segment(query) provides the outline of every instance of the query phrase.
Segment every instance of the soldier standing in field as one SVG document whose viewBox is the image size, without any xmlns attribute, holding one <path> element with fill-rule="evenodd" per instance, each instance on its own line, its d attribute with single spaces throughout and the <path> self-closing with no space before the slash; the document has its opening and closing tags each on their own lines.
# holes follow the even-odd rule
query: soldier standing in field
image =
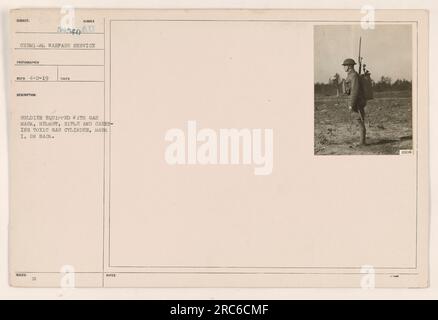
<svg viewBox="0 0 438 320">
<path fill-rule="evenodd" d="M 357 63 L 353 59 L 349 58 L 345 59 L 343 63 L 344 69 L 347 73 L 347 77 L 345 81 L 346 89 L 345 87 L 346 94 L 350 96 L 349 103 L 349 110 L 354 116 L 359 126 L 360 136 L 360 141 L 359 145 L 366 145 L 366 137 L 365 116 L 365 112 L 366 100 L 360 79 L 360 75 L 356 71 L 353 66 Z"/>
</svg>

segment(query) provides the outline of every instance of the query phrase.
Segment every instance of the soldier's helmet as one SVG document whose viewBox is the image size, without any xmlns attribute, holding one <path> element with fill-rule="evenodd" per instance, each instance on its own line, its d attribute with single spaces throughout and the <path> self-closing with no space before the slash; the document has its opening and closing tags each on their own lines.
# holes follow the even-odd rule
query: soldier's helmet
<svg viewBox="0 0 438 320">
<path fill-rule="evenodd" d="M 356 63 L 353 59 L 349 58 L 345 59 L 343 63 L 341 64 L 345 66 L 346 65 L 355 65 Z"/>
</svg>

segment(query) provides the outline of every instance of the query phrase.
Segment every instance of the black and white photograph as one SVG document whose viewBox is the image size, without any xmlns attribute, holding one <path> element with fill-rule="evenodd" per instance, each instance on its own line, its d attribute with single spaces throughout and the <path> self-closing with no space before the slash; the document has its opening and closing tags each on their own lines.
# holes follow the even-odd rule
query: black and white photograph
<svg viewBox="0 0 438 320">
<path fill-rule="evenodd" d="M 350 25 L 322 25 L 314 27 L 314 155 L 388 155 L 411 154 L 413 147 L 413 108 L 412 91 L 413 69 L 413 47 L 412 26 L 408 24 L 383 24 L 377 23 L 366 28 L 360 24 Z"/>
</svg>

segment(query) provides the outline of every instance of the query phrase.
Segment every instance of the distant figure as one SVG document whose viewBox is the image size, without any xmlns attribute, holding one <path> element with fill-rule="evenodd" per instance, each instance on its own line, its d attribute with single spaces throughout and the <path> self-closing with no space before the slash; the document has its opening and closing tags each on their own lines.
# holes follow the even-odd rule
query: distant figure
<svg viewBox="0 0 438 320">
<path fill-rule="evenodd" d="M 353 59 L 349 58 L 345 59 L 343 63 L 344 69 L 347 73 L 347 78 L 345 81 L 345 94 L 350 95 L 349 104 L 349 109 L 355 117 L 359 125 L 360 135 L 360 145 L 366 145 L 366 137 L 365 116 L 365 112 L 366 100 L 361 83 L 359 74 L 355 71 L 354 66 L 356 63 Z"/>
<path fill-rule="evenodd" d="M 331 80 L 333 84 L 336 88 L 336 96 L 339 97 L 340 95 L 340 75 L 337 73 L 336 73 Z"/>
</svg>

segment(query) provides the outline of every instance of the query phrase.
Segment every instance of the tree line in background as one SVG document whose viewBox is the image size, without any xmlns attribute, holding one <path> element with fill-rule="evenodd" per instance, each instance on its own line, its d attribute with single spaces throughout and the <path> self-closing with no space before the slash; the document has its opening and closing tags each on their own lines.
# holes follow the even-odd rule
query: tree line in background
<svg viewBox="0 0 438 320">
<path fill-rule="evenodd" d="M 411 92 L 412 88 L 412 82 L 404 79 L 398 79 L 394 81 L 389 77 L 383 76 L 377 82 L 373 80 L 372 81 L 373 92 L 399 91 L 407 91 Z M 344 80 L 340 78 L 339 74 L 334 74 L 336 75 L 329 79 L 328 83 L 322 83 L 318 82 L 314 84 L 314 90 L 315 94 L 322 95 L 338 95 L 343 93 L 342 90 L 343 87 L 342 84 Z"/>
</svg>

